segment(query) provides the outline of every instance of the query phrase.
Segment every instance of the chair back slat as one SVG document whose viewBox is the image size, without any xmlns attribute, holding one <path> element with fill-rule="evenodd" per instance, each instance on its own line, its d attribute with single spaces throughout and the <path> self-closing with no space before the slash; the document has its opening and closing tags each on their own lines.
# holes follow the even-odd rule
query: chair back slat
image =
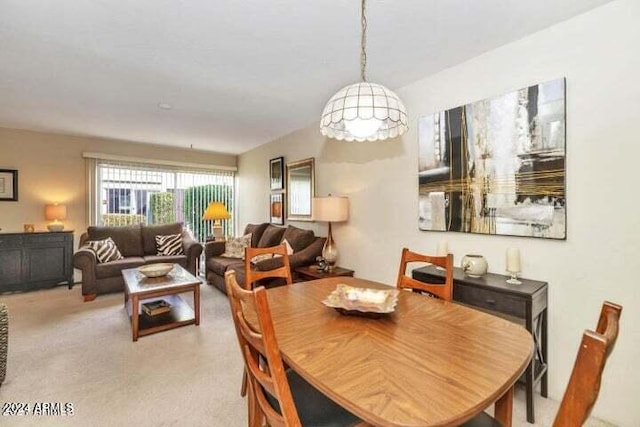
<svg viewBox="0 0 640 427">
<path fill-rule="evenodd" d="M 453 255 L 449 254 L 445 256 L 432 256 L 424 255 L 410 251 L 408 248 L 403 248 L 397 282 L 398 289 L 410 289 L 428 293 L 446 301 L 451 301 L 453 296 Z M 445 284 L 435 284 L 419 281 L 407 276 L 407 265 L 413 262 L 429 263 L 441 267 L 445 269 Z"/>
<path fill-rule="evenodd" d="M 292 284 L 292 280 L 289 257 L 285 243 L 281 245 L 263 248 L 257 248 L 249 247 L 245 248 L 245 289 L 252 289 L 258 281 L 268 278 L 281 278 L 285 280 L 286 284 Z M 253 258 L 259 255 L 264 255 L 266 254 L 281 257 L 282 261 L 282 266 L 270 270 L 264 271 L 256 270 L 252 262 Z"/>
<path fill-rule="evenodd" d="M 570 427 L 583 425 L 588 417 L 599 394 L 602 374 L 608 357 L 617 339 L 622 306 L 605 301 L 602 308 L 596 331 L 588 330 L 584 332 L 571 376 L 554 422 L 553 427 Z"/>
<path fill-rule="evenodd" d="M 248 375 L 248 383 L 250 395 L 250 406 L 255 425 L 262 425 L 260 420 L 264 419 L 271 426 L 301 427 L 301 425 L 293 399 L 278 345 L 268 304 L 265 287 L 259 287 L 254 290 L 246 290 L 241 288 L 235 277 L 235 271 L 229 271 L 225 273 L 226 286 L 237 336 L 245 363 L 245 371 Z M 270 403 L 267 393 L 278 402 L 279 410 Z"/>
</svg>

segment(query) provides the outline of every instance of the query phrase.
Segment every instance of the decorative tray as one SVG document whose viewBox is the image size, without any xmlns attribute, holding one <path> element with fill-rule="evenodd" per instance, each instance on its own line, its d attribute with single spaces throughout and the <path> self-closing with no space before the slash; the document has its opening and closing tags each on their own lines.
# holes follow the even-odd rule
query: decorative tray
<svg viewBox="0 0 640 427">
<path fill-rule="evenodd" d="M 138 268 L 138 271 L 147 277 L 152 278 L 165 276 L 174 268 L 174 264 L 168 263 L 157 263 L 155 264 L 151 264 L 142 266 Z"/>
<path fill-rule="evenodd" d="M 398 290 L 393 288 L 387 290 L 352 287 L 344 284 L 338 284 L 335 290 L 330 293 L 322 302 L 327 306 L 336 309 L 339 313 L 347 315 L 355 315 L 367 317 L 380 317 L 381 315 L 393 312 L 397 303 Z"/>
</svg>

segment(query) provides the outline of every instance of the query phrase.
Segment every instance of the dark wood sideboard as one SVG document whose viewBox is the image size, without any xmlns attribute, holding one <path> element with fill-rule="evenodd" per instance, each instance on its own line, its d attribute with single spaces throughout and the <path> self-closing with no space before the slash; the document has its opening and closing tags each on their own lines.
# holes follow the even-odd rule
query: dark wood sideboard
<svg viewBox="0 0 640 427">
<path fill-rule="evenodd" d="M 73 285 L 73 266 L 72 262 L 73 250 L 73 231 L 63 231 L 60 232 L 0 233 L 0 292 L 33 290 L 57 285 L 61 283 L 66 283 L 70 290 Z"/>
<path fill-rule="evenodd" d="M 536 384 L 540 381 L 542 397 L 548 397 L 547 327 L 548 286 L 547 282 L 523 279 L 521 285 L 512 285 L 505 282 L 510 276 L 488 273 L 479 278 L 467 277 L 461 268 L 454 267 L 454 278 L 453 299 L 457 302 L 489 311 L 516 322 L 522 322 L 533 337 L 535 345 L 535 351 L 534 356 L 524 375 L 524 381 L 526 389 L 527 411 L 527 422 L 535 423 L 534 406 L 534 392 Z M 445 273 L 434 266 L 427 266 L 413 270 L 412 277 L 417 280 L 433 283 L 443 283 Z"/>
</svg>

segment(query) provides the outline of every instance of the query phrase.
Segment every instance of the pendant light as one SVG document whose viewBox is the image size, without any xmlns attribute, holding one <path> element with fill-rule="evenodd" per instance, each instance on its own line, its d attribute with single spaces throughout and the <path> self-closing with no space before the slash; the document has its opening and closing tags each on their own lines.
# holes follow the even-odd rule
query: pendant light
<svg viewBox="0 0 640 427">
<path fill-rule="evenodd" d="M 408 130 L 406 109 L 398 96 L 392 91 L 384 86 L 366 81 L 366 33 L 367 29 L 366 8 L 366 0 L 361 0 L 361 58 L 360 69 L 362 81 L 347 86 L 339 90 L 327 103 L 322 114 L 320 126 L 321 133 L 326 136 L 340 140 L 353 141 L 372 141 L 383 140 L 404 134 Z"/>
</svg>

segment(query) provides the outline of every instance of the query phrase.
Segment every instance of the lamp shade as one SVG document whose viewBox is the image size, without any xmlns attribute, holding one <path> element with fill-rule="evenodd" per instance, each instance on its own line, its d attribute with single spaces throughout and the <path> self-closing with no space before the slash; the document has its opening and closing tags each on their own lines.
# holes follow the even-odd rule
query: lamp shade
<svg viewBox="0 0 640 427">
<path fill-rule="evenodd" d="M 223 203 L 219 202 L 211 202 L 208 206 L 202 218 L 204 220 L 216 220 L 229 219 L 230 215 Z"/>
<path fill-rule="evenodd" d="M 64 220 L 67 218 L 67 206 L 61 204 L 56 203 L 52 204 L 45 205 L 45 220 L 51 220 L 55 221 Z"/>
<path fill-rule="evenodd" d="M 396 137 L 405 133 L 408 128 L 408 122 L 406 110 L 401 100 L 395 93 L 384 86 L 378 84 L 363 81 L 345 87 L 338 91 L 327 103 L 321 117 L 320 130 L 323 135 L 340 140 L 353 141 L 373 141 Z"/>
<path fill-rule="evenodd" d="M 345 197 L 339 197 L 329 196 L 325 197 L 313 198 L 313 219 L 318 221 L 333 222 L 342 222 L 348 220 L 349 212 L 349 200 Z"/>
</svg>

